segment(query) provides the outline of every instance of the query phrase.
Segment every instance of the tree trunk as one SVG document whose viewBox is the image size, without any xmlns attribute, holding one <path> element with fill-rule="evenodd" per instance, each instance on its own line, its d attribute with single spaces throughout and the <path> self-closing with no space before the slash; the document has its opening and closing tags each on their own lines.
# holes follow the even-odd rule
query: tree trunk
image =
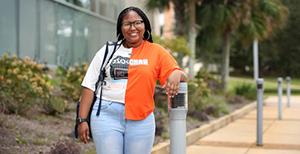
<svg viewBox="0 0 300 154">
<path fill-rule="evenodd" d="M 222 65 L 221 76 L 222 90 L 225 92 L 227 88 L 227 83 L 228 83 L 230 64 L 229 66 L 230 62 L 230 32 L 226 32 L 223 37 L 223 61 Z"/>
<path fill-rule="evenodd" d="M 175 17 L 176 21 L 176 25 L 175 30 L 177 35 L 182 36 L 186 36 L 185 33 L 186 35 L 185 26 L 185 18 L 184 20 L 185 14 L 184 16 L 185 12 L 185 6 L 186 8 L 185 4 L 187 4 L 181 1 L 183 0 L 172 0 L 172 1 L 174 4 Z"/>
<path fill-rule="evenodd" d="M 189 39 L 188 37 L 190 49 L 191 50 L 191 54 L 189 60 L 189 78 L 192 79 L 194 78 L 195 74 L 194 69 L 195 57 L 195 53 L 196 47 L 195 49 L 196 43 L 196 38 L 197 34 L 195 26 L 196 22 L 195 19 L 196 13 L 195 6 L 195 2 L 194 0 L 190 0 L 189 5 L 190 14 L 189 23 Z"/>
</svg>

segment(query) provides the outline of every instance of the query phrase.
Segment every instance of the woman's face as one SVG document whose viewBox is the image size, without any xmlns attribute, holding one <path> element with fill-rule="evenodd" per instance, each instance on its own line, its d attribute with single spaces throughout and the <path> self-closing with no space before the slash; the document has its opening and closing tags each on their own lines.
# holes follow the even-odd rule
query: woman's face
<svg viewBox="0 0 300 154">
<path fill-rule="evenodd" d="M 142 43 L 143 39 L 143 35 L 145 31 L 145 27 L 144 22 L 140 16 L 134 11 L 129 11 L 123 18 L 122 25 L 121 27 L 122 33 L 125 39 L 125 45 L 127 45 L 127 47 L 136 47 L 140 45 Z"/>
</svg>

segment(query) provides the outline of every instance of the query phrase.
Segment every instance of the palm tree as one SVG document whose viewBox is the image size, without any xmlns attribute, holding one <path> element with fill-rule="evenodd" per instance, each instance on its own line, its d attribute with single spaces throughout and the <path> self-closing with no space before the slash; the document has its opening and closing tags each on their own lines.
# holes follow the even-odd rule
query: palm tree
<svg viewBox="0 0 300 154">
<path fill-rule="evenodd" d="M 253 1 L 248 1 L 247 5 L 249 6 L 245 11 L 238 30 L 238 37 L 242 42 L 242 43 L 246 45 L 250 43 L 255 39 L 257 39 L 261 41 L 270 37 L 277 30 L 283 27 L 286 22 L 288 13 L 288 8 L 282 4 L 283 3 L 279 0 L 251 0 Z"/>
<path fill-rule="evenodd" d="M 280 0 L 187 0 L 189 1 L 181 0 L 148 0 L 148 8 L 164 8 L 169 7 L 171 1 L 173 3 L 175 8 L 176 24 L 177 29 L 176 34 L 180 36 L 185 36 L 186 31 L 186 27 L 188 27 L 189 41 L 192 53 L 191 55 L 192 59 L 190 65 L 190 70 L 192 70 L 193 61 L 195 57 L 195 38 L 197 31 L 195 31 L 196 19 L 200 24 L 201 29 L 201 33 L 204 36 L 214 36 L 212 37 L 206 37 L 211 40 L 204 43 L 213 44 L 220 38 L 222 43 L 222 59 L 221 78 L 223 90 L 226 90 L 229 76 L 230 53 L 231 43 L 234 41 L 233 38 L 238 38 L 244 42 L 248 42 L 257 39 L 261 40 L 269 37 L 275 29 L 280 27 L 284 21 L 287 11 L 286 7 L 282 4 Z M 193 11 L 195 4 L 198 4 L 197 19 L 195 17 Z M 188 26 L 186 24 L 186 19 L 189 19 Z M 187 10 L 192 10 L 191 12 L 187 12 Z"/>
<path fill-rule="evenodd" d="M 204 36 L 215 36 L 215 38 L 208 38 L 214 40 L 219 39 L 216 36 L 221 38 L 222 42 L 222 60 L 223 58 L 221 72 L 222 89 L 226 89 L 227 85 L 227 81 L 229 76 L 229 60 L 230 55 L 231 39 L 240 24 L 239 22 L 241 18 L 241 14 L 242 10 L 241 5 L 242 5 L 240 0 L 217 0 L 213 1 L 209 0 L 204 0 L 199 10 L 198 15 L 201 18 L 200 23 L 202 28 L 202 32 L 205 33 L 211 33 Z M 209 43 L 211 42 L 206 42 Z"/>
<path fill-rule="evenodd" d="M 239 28 L 240 39 L 244 41 L 243 45 L 244 44 L 248 44 L 251 40 L 255 40 L 253 42 L 253 47 L 254 75 L 254 79 L 257 79 L 259 77 L 258 62 L 258 41 L 262 41 L 262 40 L 266 39 L 273 34 L 276 29 L 278 29 L 282 28 L 287 18 L 288 10 L 281 2 L 280 0 L 263 0 L 259 1 L 255 0 L 257 1 L 251 1 L 247 4 L 251 6 L 250 8 L 245 15 L 246 17 L 242 22 L 241 26 Z"/>
<path fill-rule="evenodd" d="M 147 4 L 148 8 L 151 10 L 159 8 L 161 10 L 166 9 L 164 8 L 169 8 L 171 3 L 175 4 L 174 5 L 175 17 L 176 22 L 175 35 L 187 38 L 188 37 L 189 46 L 191 51 L 189 63 L 189 77 L 192 78 L 194 77 L 193 64 L 194 66 L 195 56 L 195 45 L 197 33 L 195 26 L 196 26 L 195 17 L 196 12 L 195 11 L 195 4 L 200 4 L 199 2 L 202 0 L 187 0 L 189 1 L 183 0 L 149 0 Z"/>
<path fill-rule="evenodd" d="M 220 36 L 222 42 L 222 52 L 221 79 L 223 91 L 227 89 L 227 84 L 229 76 L 230 52 L 231 43 L 235 40 L 232 39 L 237 37 L 244 42 L 246 42 L 250 39 L 252 41 L 256 38 L 261 39 L 266 38 L 281 24 L 284 20 L 285 8 L 279 0 L 213 0 L 203 0 L 202 4 L 199 9 L 198 15 L 200 19 L 200 24 L 202 28 L 202 34 L 211 33 L 206 35 Z M 219 38 L 216 37 L 208 39 L 216 40 Z"/>
</svg>

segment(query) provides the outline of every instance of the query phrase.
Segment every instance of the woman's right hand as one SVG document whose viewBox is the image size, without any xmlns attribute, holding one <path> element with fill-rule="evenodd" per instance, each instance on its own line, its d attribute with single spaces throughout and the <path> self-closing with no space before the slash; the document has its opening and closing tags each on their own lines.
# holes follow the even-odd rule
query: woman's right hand
<svg viewBox="0 0 300 154">
<path fill-rule="evenodd" d="M 94 92 L 90 89 L 83 87 L 81 96 L 80 100 L 79 117 L 88 117 L 88 115 L 90 108 L 91 107 L 94 95 Z M 85 121 L 83 122 L 81 122 L 78 127 L 78 133 L 81 141 L 85 143 L 85 144 L 89 142 L 90 139 L 89 134 L 89 126 L 87 122 Z"/>
<path fill-rule="evenodd" d="M 79 130 L 78 129 L 80 140 L 86 144 L 88 143 L 90 139 L 89 134 L 89 127 L 87 122 L 84 122 L 80 123 L 78 128 Z"/>
</svg>

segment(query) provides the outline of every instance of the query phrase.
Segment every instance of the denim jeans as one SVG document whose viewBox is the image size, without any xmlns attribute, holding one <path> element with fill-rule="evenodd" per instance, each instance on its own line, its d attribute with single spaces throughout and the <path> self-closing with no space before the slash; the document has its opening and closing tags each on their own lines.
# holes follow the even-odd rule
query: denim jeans
<svg viewBox="0 0 300 154">
<path fill-rule="evenodd" d="M 150 154 L 153 145 L 155 134 L 155 120 L 153 112 L 149 116 L 143 120 L 137 120 L 137 121 L 125 119 L 125 109 L 124 104 L 110 101 L 102 100 L 100 115 L 97 118 L 96 114 L 99 104 L 99 97 L 94 104 L 92 113 L 91 118 L 91 127 L 93 138 L 96 148 L 97 154 Z"/>
</svg>

